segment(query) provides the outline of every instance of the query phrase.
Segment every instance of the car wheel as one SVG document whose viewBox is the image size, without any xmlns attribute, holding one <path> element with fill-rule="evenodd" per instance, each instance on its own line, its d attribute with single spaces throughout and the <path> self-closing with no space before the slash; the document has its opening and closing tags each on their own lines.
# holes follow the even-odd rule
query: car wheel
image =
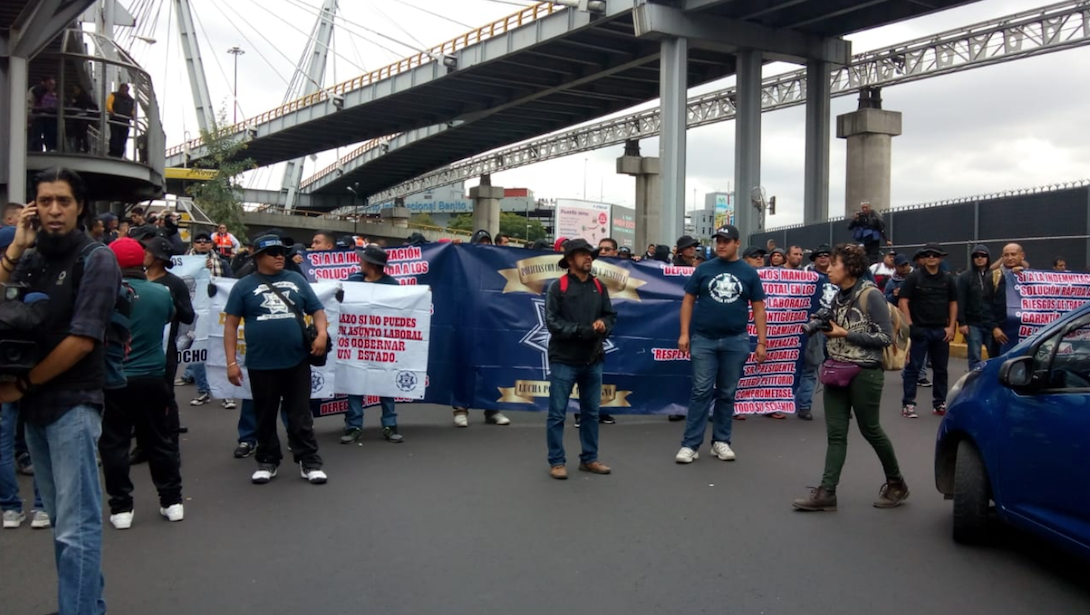
<svg viewBox="0 0 1090 615">
<path fill-rule="evenodd" d="M 956 542 L 964 544 L 979 544 L 987 540 L 991 491 L 986 469 L 977 449 L 969 441 L 963 441 L 958 444 L 956 459 L 953 504 L 953 537 Z"/>
</svg>

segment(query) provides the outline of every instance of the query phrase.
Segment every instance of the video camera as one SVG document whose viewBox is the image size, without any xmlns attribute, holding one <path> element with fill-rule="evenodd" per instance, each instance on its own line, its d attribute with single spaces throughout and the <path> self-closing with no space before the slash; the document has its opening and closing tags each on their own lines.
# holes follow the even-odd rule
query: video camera
<svg viewBox="0 0 1090 615">
<path fill-rule="evenodd" d="M 28 373 L 38 362 L 39 350 L 35 332 L 44 324 L 48 307 L 48 296 L 42 293 L 30 292 L 29 288 L 20 284 L 1 284 L 0 289 L 0 377 L 17 377 Z"/>
</svg>

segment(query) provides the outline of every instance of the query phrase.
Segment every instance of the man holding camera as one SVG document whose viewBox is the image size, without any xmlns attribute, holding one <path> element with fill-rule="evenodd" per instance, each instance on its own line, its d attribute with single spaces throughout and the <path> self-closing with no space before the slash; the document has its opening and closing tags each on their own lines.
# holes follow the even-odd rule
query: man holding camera
<svg viewBox="0 0 1090 615">
<path fill-rule="evenodd" d="M 101 564 L 102 498 L 95 453 L 101 432 L 105 374 L 104 340 L 122 279 L 114 253 L 88 238 L 78 225 L 87 212 L 86 187 L 79 175 L 67 169 L 48 169 L 34 178 L 35 200 L 21 211 L 15 238 L 0 260 L 0 283 L 24 283 L 30 291 L 45 294 L 50 299 L 45 324 L 34 332 L 41 360 L 32 370 L 0 386 L 0 402 L 19 402 L 27 421 L 26 434 L 43 502 L 53 524 L 58 583 L 59 613 L 78 615 L 98 615 L 106 612 Z"/>
</svg>

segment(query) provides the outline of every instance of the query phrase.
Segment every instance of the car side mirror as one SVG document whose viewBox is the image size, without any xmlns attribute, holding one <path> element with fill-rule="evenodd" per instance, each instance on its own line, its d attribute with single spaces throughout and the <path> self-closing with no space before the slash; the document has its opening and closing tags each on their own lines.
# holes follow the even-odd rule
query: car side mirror
<svg viewBox="0 0 1090 615">
<path fill-rule="evenodd" d="M 1001 383 L 1010 388 L 1020 388 L 1030 386 L 1033 377 L 1031 366 L 1033 358 L 1030 356 L 1023 356 L 1010 359 L 1006 361 L 1001 365 L 999 373 L 999 379 Z"/>
</svg>

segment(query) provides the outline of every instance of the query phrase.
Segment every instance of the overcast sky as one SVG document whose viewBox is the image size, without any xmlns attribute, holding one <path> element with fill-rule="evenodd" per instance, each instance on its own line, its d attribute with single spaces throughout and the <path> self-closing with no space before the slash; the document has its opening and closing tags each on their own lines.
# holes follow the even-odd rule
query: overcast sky
<svg viewBox="0 0 1090 615">
<path fill-rule="evenodd" d="M 1083 48 L 884 89 L 884 108 L 903 112 L 903 135 L 893 141 L 892 202 L 897 206 L 1090 177 L 1090 142 L 1086 119 L 1090 113 L 1090 49 Z M 247 52 L 239 58 L 238 80 L 240 119 L 280 105 L 322 0 L 192 0 L 213 104 L 231 114 L 232 58 L 225 50 L 238 44 Z M 327 71 L 326 84 L 339 82 L 413 54 L 412 49 L 437 44 L 518 10 L 524 1 L 490 0 L 341 0 L 334 58 Z M 140 34 L 156 39 L 157 43 L 133 42 L 133 54 L 152 74 L 162 109 L 168 145 L 180 143 L 187 133 L 197 135 L 194 107 L 176 35 L 167 30 L 177 25 L 168 0 L 122 0 L 133 11 L 145 6 Z M 623 153 L 618 146 L 493 175 L 493 185 L 530 188 L 538 197 L 599 199 L 628 206 L 634 205 L 634 178 L 615 175 L 615 159 Z M 769 220 L 770 227 L 801 223 L 805 109 L 798 107 L 763 115 L 762 181 L 769 195 L 777 195 L 778 215 Z M 983 0 L 972 5 L 849 37 L 858 53 L 1047 4 L 1041 0 Z M 695 199 L 702 205 L 704 192 L 727 189 L 733 181 L 734 122 L 724 122 L 688 132 L 687 207 Z M 831 158 L 830 215 L 843 214 L 845 142 L 833 137 Z M 278 188 L 283 170 L 275 167 L 254 173 L 247 181 L 254 187 Z M 353 148 L 343 148 L 307 162 L 307 176 Z M 833 100 L 834 116 L 856 109 L 854 96 Z M 650 139 L 640 143 L 644 155 L 658 155 L 658 140 Z M 765 76 L 796 69 L 789 64 L 767 65 Z M 691 92 L 699 93 L 731 85 L 731 78 Z"/>
</svg>

